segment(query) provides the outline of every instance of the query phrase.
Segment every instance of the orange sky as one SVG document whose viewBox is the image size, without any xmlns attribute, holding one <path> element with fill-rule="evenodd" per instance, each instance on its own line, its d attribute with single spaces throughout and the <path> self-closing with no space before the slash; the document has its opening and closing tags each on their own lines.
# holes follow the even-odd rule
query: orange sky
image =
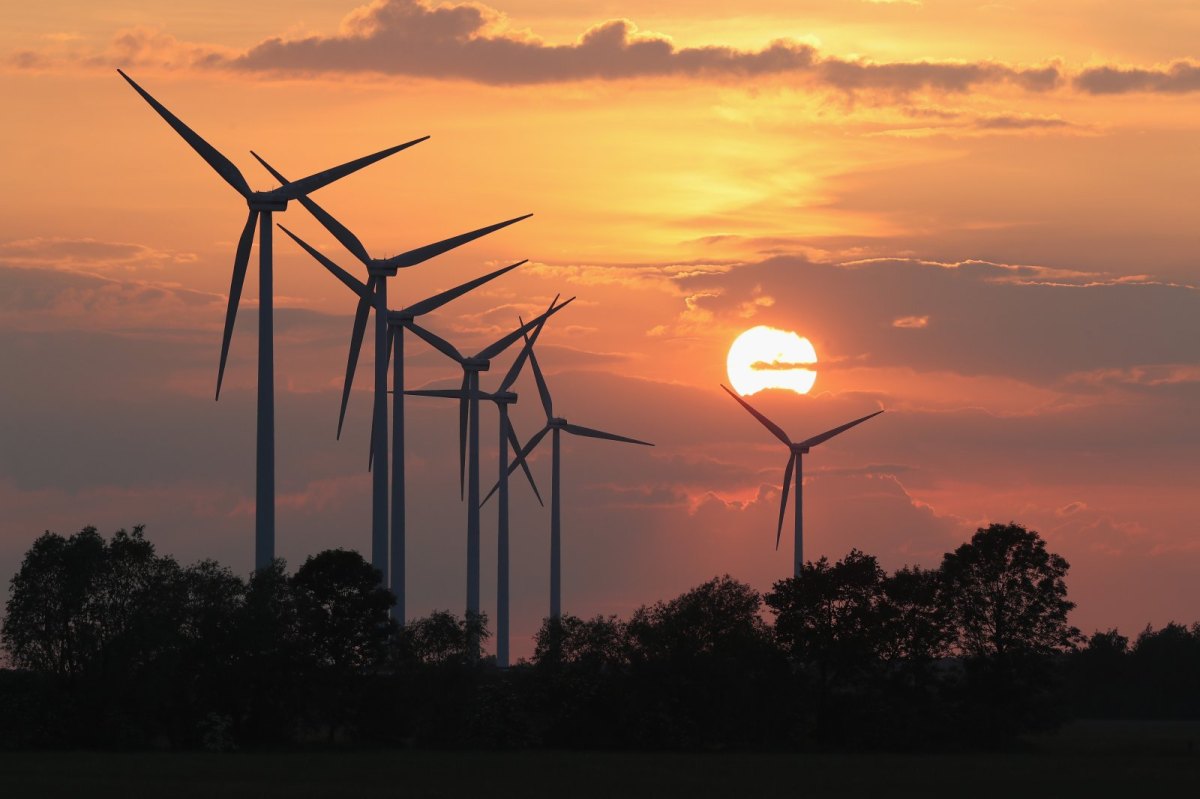
<svg viewBox="0 0 1200 799">
<path fill-rule="evenodd" d="M 809 553 L 841 557 L 852 545 L 880 555 L 885 565 L 933 564 L 981 523 L 1014 519 L 1039 530 L 1071 561 L 1077 625 L 1124 629 L 1200 617 L 1197 485 L 1200 384 L 1198 130 L 1200 10 L 1194 3 L 1014 2 L 742 2 L 721 13 L 697 0 L 442 5 L 414 0 L 206 3 L 202 9 L 135 1 L 25 4 L 0 34 L 4 192 L 0 194 L 0 412 L 0 572 L 10 574 L 38 532 L 147 523 L 153 540 L 185 560 L 212 556 L 246 571 L 252 555 L 253 302 L 242 306 L 222 403 L 210 401 L 232 256 L 243 204 L 115 75 L 119 65 L 234 161 L 258 189 L 273 185 L 248 155 L 252 147 L 292 176 L 425 134 L 431 140 L 313 195 L 383 255 L 529 211 L 534 218 L 400 276 L 401 297 L 414 300 L 511 260 L 532 263 L 431 319 L 430 326 L 466 347 L 495 335 L 560 291 L 580 298 L 545 330 L 543 357 L 557 404 L 571 420 L 657 442 L 652 453 L 598 442 L 571 443 L 565 455 L 564 609 L 581 614 L 627 611 L 727 571 L 762 588 L 787 572 L 791 553 L 771 549 L 784 452 L 719 390 L 729 343 L 758 323 L 798 332 L 812 340 L 822 363 L 813 395 L 759 395 L 764 409 L 798 437 L 884 407 L 890 412 L 812 454 L 805 492 Z M 367 547 L 370 488 L 365 466 L 368 381 L 360 381 L 343 441 L 332 440 L 351 304 L 342 288 L 280 236 L 277 240 L 280 552 L 294 564 L 320 547 Z M 411 611 L 461 606 L 463 510 L 456 499 L 453 408 L 413 402 L 421 432 L 412 439 Z M 514 650 L 521 653 L 546 606 L 547 515 L 518 493 L 514 530 Z M 281 220 L 350 267 L 349 257 L 297 206 Z M 453 374 L 438 358 L 413 347 L 412 379 L 434 383 Z M 537 429 L 537 408 L 527 401 L 517 417 L 524 436 Z"/>
</svg>

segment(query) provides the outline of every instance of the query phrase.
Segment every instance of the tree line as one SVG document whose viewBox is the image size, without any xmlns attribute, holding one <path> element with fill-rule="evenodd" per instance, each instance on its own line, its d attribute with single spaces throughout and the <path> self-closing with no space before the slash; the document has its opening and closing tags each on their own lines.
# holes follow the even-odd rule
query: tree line
<svg viewBox="0 0 1200 799">
<path fill-rule="evenodd" d="M 1084 639 L 1068 622 L 1067 561 L 1047 550 L 1039 534 L 1016 524 L 993 524 L 944 557 L 937 570 L 909 566 L 888 574 L 873 556 L 854 550 L 835 562 L 822 558 L 762 594 L 728 576 L 715 578 L 673 599 L 638 608 L 630 617 L 545 619 L 531 659 L 504 670 L 471 650 L 488 637 L 487 620 L 439 612 L 398 625 L 388 617 L 394 598 L 359 553 L 333 549 L 310 557 L 290 576 L 281 560 L 243 579 L 212 560 L 186 566 L 156 552 L 141 527 L 104 537 L 90 527 L 68 537 L 48 532 L 35 541 L 12 580 L 0 639 L 11 667 L 0 671 L 0 747 L 159 747 L 225 749 L 329 742 L 395 746 L 636 748 L 947 747 L 1000 745 L 1023 733 L 1052 729 L 1072 716 L 1200 717 L 1200 625 L 1146 629 L 1133 643 L 1113 629 Z"/>
</svg>

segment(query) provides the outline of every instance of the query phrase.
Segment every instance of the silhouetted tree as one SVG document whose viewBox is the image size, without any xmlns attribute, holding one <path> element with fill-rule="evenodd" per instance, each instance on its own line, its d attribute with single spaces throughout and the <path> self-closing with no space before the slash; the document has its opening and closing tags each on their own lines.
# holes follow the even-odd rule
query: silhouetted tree
<svg viewBox="0 0 1200 799">
<path fill-rule="evenodd" d="M 385 663 L 396 624 L 389 618 L 389 610 L 395 603 L 395 596 L 381 584 L 381 575 L 356 552 L 334 548 L 309 557 L 289 581 L 295 609 L 296 644 L 305 662 L 308 706 L 316 715 L 309 720 L 325 725 L 330 741 L 346 723 L 370 710 L 371 704 L 364 686 Z"/>
<path fill-rule="evenodd" d="M 626 625 L 613 616 L 584 620 L 569 614 L 558 619 L 546 618 L 536 636 L 533 662 L 537 691 L 534 699 L 537 710 L 545 720 L 544 740 L 554 746 L 603 747 L 619 745 L 624 742 L 627 711 L 625 704 L 629 667 L 629 644 Z"/>
<path fill-rule="evenodd" d="M 1045 728 L 1061 722 L 1060 694 L 1054 664 L 1077 640 L 1079 633 L 1066 620 L 1074 604 L 1068 600 L 1065 577 L 1070 565 L 1061 556 L 1047 552 L 1040 535 L 1012 522 L 978 529 L 970 541 L 944 557 L 941 569 L 945 601 L 955 633 L 955 648 L 966 660 L 970 701 L 982 705 L 986 716 L 981 725 L 990 736 L 1005 736 L 1027 729 Z"/>
<path fill-rule="evenodd" d="M 782 660 L 772 645 L 770 632 L 760 616 L 761 598 L 752 588 L 726 575 L 709 581 L 668 602 L 662 602 L 636 610 L 627 625 L 631 666 L 630 734 L 642 745 L 738 745 L 753 741 L 770 740 L 781 728 L 775 720 L 780 703 L 767 686 L 780 684 Z"/>
<path fill-rule="evenodd" d="M 818 738 L 825 741 L 842 737 L 854 716 L 853 706 L 860 705 L 865 686 L 875 678 L 885 644 L 882 607 L 885 575 L 875 558 L 852 549 L 845 558 L 831 565 L 826 557 L 803 565 L 800 575 L 777 582 L 764 601 L 775 615 L 775 639 L 810 686 Z"/>
<path fill-rule="evenodd" d="M 1136 700 L 1128 638 L 1114 629 L 1103 632 L 1097 631 L 1087 641 L 1085 645 L 1071 654 L 1068 659 L 1068 681 L 1074 715 L 1086 717 L 1122 717 L 1130 714 Z"/>
<path fill-rule="evenodd" d="M 870 727 L 878 736 L 878 742 L 894 748 L 904 748 L 924 745 L 953 736 L 945 696 L 948 681 L 943 668 L 952 637 L 939 571 L 905 567 L 884 578 L 882 585 L 882 600 L 879 606 L 881 645 L 876 654 L 882 662 L 874 716 Z"/>
<path fill-rule="evenodd" d="M 116 532 L 108 542 L 91 526 L 67 538 L 47 532 L 35 541 L 12 580 L 2 636 L 5 647 L 17 666 L 53 676 L 59 719 L 72 730 L 62 734 L 81 743 L 136 744 L 152 732 L 139 724 L 137 716 L 143 708 L 158 707 L 168 689 L 171 655 L 175 649 L 183 609 L 181 570 L 172 558 L 157 558 L 141 527 Z"/>
<path fill-rule="evenodd" d="M 947 654 L 952 637 L 939 571 L 905 566 L 882 580 L 881 622 L 883 626 L 883 642 L 878 654 L 887 662 L 904 665 L 909 675 L 915 677 L 911 669 L 927 665 Z"/>
<path fill-rule="evenodd" d="M 252 573 L 233 631 L 232 647 L 238 653 L 232 668 L 232 686 L 229 697 L 234 730 L 240 740 L 251 743 L 293 740 L 296 732 L 297 713 L 306 695 L 304 681 L 307 663 L 297 631 L 297 609 L 282 559 L 278 559 Z"/>
<path fill-rule="evenodd" d="M 1200 718 L 1200 623 L 1190 627 L 1172 622 L 1156 631 L 1148 626 L 1138 637 L 1132 649 L 1130 665 L 1137 678 L 1136 694 L 1141 715 L 1156 718 Z"/>
<path fill-rule="evenodd" d="M 397 652 L 402 661 L 430 665 L 466 665 L 471 658 L 469 643 L 474 637 L 483 642 L 490 637 L 486 614 L 459 617 L 448 611 L 434 611 L 430 616 L 409 621 L 398 635 Z"/>
<path fill-rule="evenodd" d="M 490 664 L 475 658 L 473 650 L 475 641 L 484 642 L 490 637 L 485 614 L 460 617 L 446 611 L 437 611 L 427 617 L 408 621 L 396 635 L 393 655 L 399 690 L 394 692 L 393 723 L 402 737 L 412 739 L 423 745 L 491 745 L 490 734 L 487 723 L 478 721 L 480 714 L 487 716 L 495 709 L 493 701 L 484 706 L 480 694 Z"/>
<path fill-rule="evenodd" d="M 626 625 L 614 616 L 599 616 L 586 620 L 567 614 L 558 619 L 545 618 L 535 637 L 535 648 L 533 662 L 540 667 L 546 668 L 563 665 L 582 666 L 594 671 L 610 671 L 620 669 L 628 664 L 629 657 Z"/>
</svg>

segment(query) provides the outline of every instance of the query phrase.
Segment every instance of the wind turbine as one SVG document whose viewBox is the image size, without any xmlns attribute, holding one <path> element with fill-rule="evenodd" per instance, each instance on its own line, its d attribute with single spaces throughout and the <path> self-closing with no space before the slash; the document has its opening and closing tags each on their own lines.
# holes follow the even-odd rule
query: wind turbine
<svg viewBox="0 0 1200 799">
<path fill-rule="evenodd" d="M 383 577 L 383 583 L 397 589 L 396 581 L 389 581 L 389 572 L 396 571 L 401 575 L 397 594 L 398 606 L 392 609 L 395 617 L 403 620 L 403 585 L 406 514 L 406 499 L 404 489 L 404 440 L 403 395 L 393 400 L 393 429 L 391 479 L 392 504 L 391 517 L 391 558 L 389 564 L 388 507 L 387 369 L 393 338 L 395 342 L 393 370 L 403 384 L 403 326 L 389 324 L 387 278 L 396 276 L 398 269 L 414 266 L 483 236 L 531 216 L 525 215 L 452 237 L 387 258 L 371 258 L 362 243 L 352 232 L 314 201 L 306 197 L 299 201 L 351 253 L 362 262 L 368 271 L 367 293 L 359 293 L 336 434 L 340 437 L 370 308 L 375 306 L 375 379 L 371 439 L 371 461 L 379 461 L 373 467 L 372 562 Z M 286 182 L 285 178 L 259 155 L 251 153 L 278 181 Z M 289 232 L 296 241 L 323 263 L 322 256 Z"/>
<path fill-rule="evenodd" d="M 789 448 L 790 453 L 783 479 L 777 534 L 776 549 L 778 549 L 789 491 L 794 472 L 796 497 L 794 543 L 794 577 L 800 577 L 803 563 L 803 512 L 802 489 L 802 456 L 808 453 L 810 449 L 880 414 L 883 410 L 878 411 L 799 442 L 793 442 L 781 428 L 755 409 L 740 396 L 722 384 L 721 387 L 736 400 L 767 429 Z"/>
<path fill-rule="evenodd" d="M 499 414 L 498 432 L 499 488 L 497 531 L 497 665 L 502 668 L 509 667 L 509 595 L 509 508 L 508 504 L 509 446 L 516 452 L 520 451 L 521 445 L 513 427 L 509 414 L 509 406 L 517 401 L 518 395 L 510 390 L 517 378 L 545 322 L 536 327 L 495 392 L 489 393 L 480 392 L 480 398 L 494 401 Z M 459 399 L 460 403 L 470 400 L 470 394 L 460 389 L 429 389 L 407 391 L 411 395 Z M 540 504 L 544 504 L 527 464 L 522 463 L 525 474 Z M 558 299 L 557 295 L 549 307 L 553 309 Z"/>
<path fill-rule="evenodd" d="M 396 597 L 396 604 L 393 608 L 393 617 L 403 623 L 405 619 L 406 570 L 405 511 L 404 429 L 403 404 L 404 399 L 403 330 L 417 317 L 431 312 L 478 287 L 522 265 L 524 260 L 472 280 L 397 311 L 383 309 L 388 331 L 387 344 L 383 350 L 385 366 L 390 352 L 395 356 L 392 374 L 393 414 L 392 437 L 392 527 L 390 569 L 390 587 Z M 368 283 L 360 281 L 326 256 L 309 245 L 281 224 L 282 230 L 360 298 L 369 300 L 379 313 L 379 296 Z M 382 550 L 377 550 L 373 536 L 372 560 L 387 562 L 387 542 L 385 538 Z M 372 438 L 382 428 L 373 425 Z"/>
<path fill-rule="evenodd" d="M 478 616 L 480 609 L 480 531 L 479 466 L 479 402 L 484 396 L 479 387 L 479 372 L 488 370 L 492 359 L 574 300 L 572 298 L 560 304 L 554 305 L 545 313 L 499 339 L 472 356 L 464 356 L 446 340 L 414 323 L 409 323 L 409 329 L 432 346 L 459 364 L 463 371 L 463 380 L 457 395 L 460 401 L 460 489 L 461 493 L 468 443 L 470 468 L 467 472 L 467 617 Z M 472 651 L 477 652 L 477 640 L 472 644 Z M 528 357 L 533 357 L 531 349 Z"/>
<path fill-rule="evenodd" d="M 122 71 L 118 69 L 119 73 L 166 122 L 228 183 L 246 199 L 249 213 L 237 246 L 226 315 L 216 390 L 219 399 L 231 338 L 255 232 L 261 218 L 259 249 L 259 319 L 257 405 L 255 569 L 270 565 L 274 558 L 275 528 L 274 388 L 272 214 L 286 210 L 289 200 L 305 200 L 307 194 L 375 162 L 427 139 L 423 137 L 309 176 L 294 182 L 281 181 L 282 187 L 268 191 L 254 191 L 234 164 L 191 129 Z"/>
<path fill-rule="evenodd" d="M 554 416 L 552 400 L 534 352 L 530 350 L 529 357 L 542 404 L 547 418 L 545 426 L 529 440 L 509 469 L 510 474 L 518 466 L 523 466 L 527 458 L 547 434 L 552 432 L 551 544 L 550 551 L 550 619 L 555 620 L 561 619 L 561 513 L 560 490 L 560 433 L 564 431 L 577 436 L 604 439 L 647 446 L 655 446 L 651 443 L 569 423 L 566 419 Z M 485 497 L 484 502 L 499 488 L 499 484 Z"/>
</svg>

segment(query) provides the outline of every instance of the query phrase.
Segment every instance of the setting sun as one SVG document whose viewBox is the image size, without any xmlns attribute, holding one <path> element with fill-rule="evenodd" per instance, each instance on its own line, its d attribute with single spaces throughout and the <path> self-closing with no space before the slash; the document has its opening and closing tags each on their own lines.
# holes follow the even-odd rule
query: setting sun
<svg viewBox="0 0 1200 799">
<path fill-rule="evenodd" d="M 818 360 L 811 341 L 794 333 L 761 325 L 744 331 L 733 343 L 727 356 L 727 372 L 734 389 L 744 397 L 768 388 L 783 388 L 802 394 L 808 393 L 815 383 L 816 373 L 812 367 Z"/>
</svg>

